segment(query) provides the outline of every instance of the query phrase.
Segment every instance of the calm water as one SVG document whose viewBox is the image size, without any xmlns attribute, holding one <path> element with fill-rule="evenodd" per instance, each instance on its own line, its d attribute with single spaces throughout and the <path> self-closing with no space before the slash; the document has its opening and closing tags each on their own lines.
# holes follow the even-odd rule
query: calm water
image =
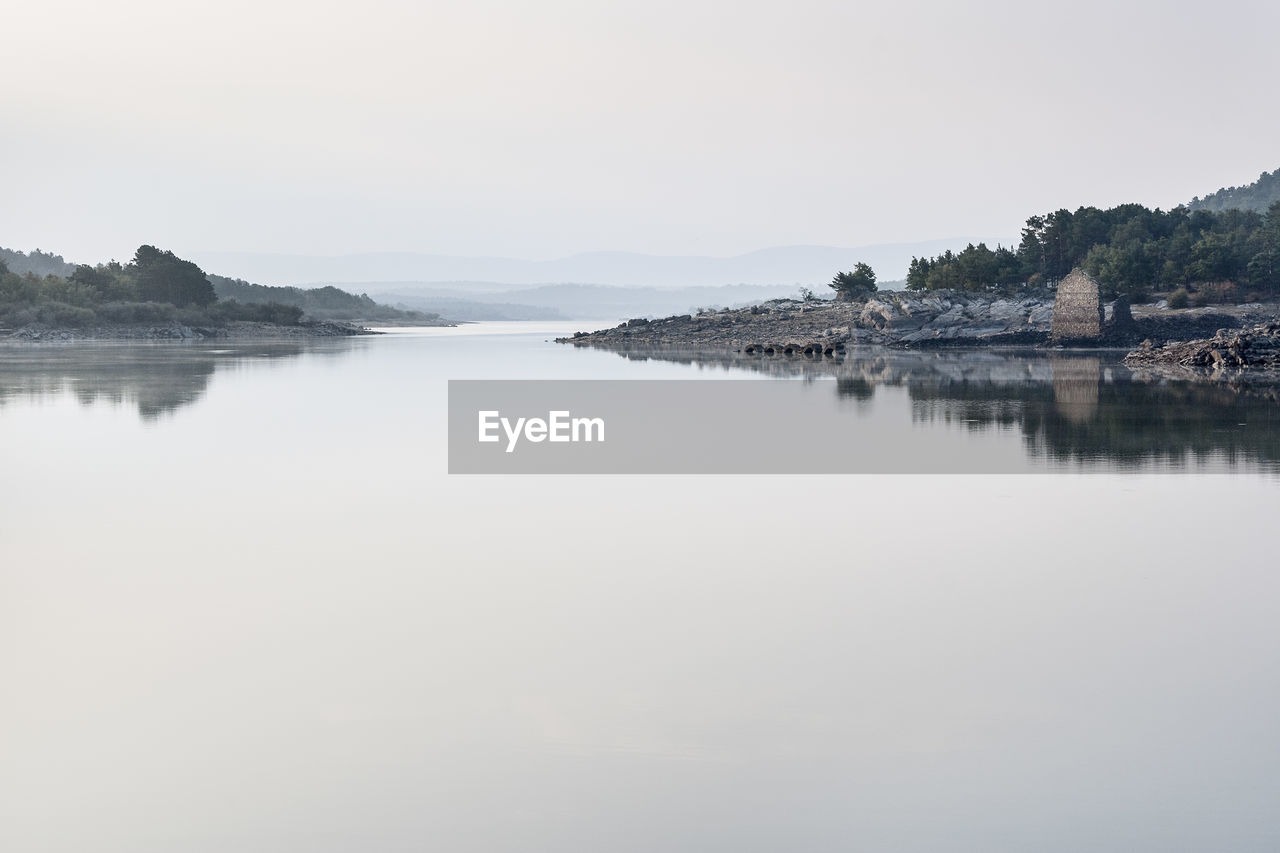
<svg viewBox="0 0 1280 853">
<path fill-rule="evenodd" d="M 1280 845 L 1280 583 L 1274 565 L 1279 454 L 1274 397 L 1131 374 L 1107 355 L 871 353 L 836 366 L 582 351 L 546 342 L 565 328 L 488 324 L 305 345 L 8 347 L 0 351 L 0 849 L 20 851 L 711 851 L 1276 850 Z M 897 434 L 895 447 L 960 440 L 1015 457 L 1043 476 L 449 478 L 445 472 L 445 381 L 450 378 L 759 378 L 831 378 L 832 412 Z"/>
</svg>

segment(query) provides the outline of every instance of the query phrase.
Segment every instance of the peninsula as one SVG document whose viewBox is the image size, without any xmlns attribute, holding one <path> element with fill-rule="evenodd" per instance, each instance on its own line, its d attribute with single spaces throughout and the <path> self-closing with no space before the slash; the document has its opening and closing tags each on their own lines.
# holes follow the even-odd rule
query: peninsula
<svg viewBox="0 0 1280 853">
<path fill-rule="evenodd" d="M 1178 207 L 1168 212 L 1136 205 L 1058 211 L 1028 219 L 1017 248 L 969 244 L 964 250 L 911 261 L 904 290 L 879 291 L 875 273 L 866 263 L 836 274 L 830 284 L 835 298 L 823 298 L 806 290 L 802 299 L 778 299 L 747 307 L 710 309 L 666 318 L 633 318 L 612 329 L 578 333 L 559 341 L 581 346 L 733 351 L 765 357 L 835 357 L 856 344 L 910 347 L 1014 345 L 1037 346 L 1140 347 L 1144 362 L 1216 363 L 1207 351 L 1238 340 L 1228 359 L 1234 367 L 1271 366 L 1270 349 L 1280 317 L 1280 201 L 1271 201 L 1267 210 Z M 1196 341 L 1190 348 L 1163 345 Z M 1232 338 L 1232 330 L 1251 329 Z"/>
<path fill-rule="evenodd" d="M 242 339 L 286 339 L 374 334 L 365 324 L 437 326 L 454 325 L 437 314 L 404 310 L 376 303 L 365 294 L 352 294 L 332 286 L 310 289 L 268 286 L 207 274 L 196 264 L 153 246 L 143 245 L 127 265 L 114 261 L 94 266 L 69 264 L 57 255 L 37 250 L 29 254 L 0 248 L 0 339 L 36 342 L 88 340 Z"/>
</svg>

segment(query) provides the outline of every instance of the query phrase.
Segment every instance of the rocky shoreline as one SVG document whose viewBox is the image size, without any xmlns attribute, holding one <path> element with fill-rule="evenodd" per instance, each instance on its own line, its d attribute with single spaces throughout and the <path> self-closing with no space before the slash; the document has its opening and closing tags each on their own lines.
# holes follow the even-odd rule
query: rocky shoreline
<svg viewBox="0 0 1280 853">
<path fill-rule="evenodd" d="M 178 323 L 158 324 L 118 324 L 93 326 L 82 328 L 56 328 L 32 324 L 7 333 L 0 330 L 0 340 L 28 342 L 129 341 L 237 340 L 257 340 L 272 341 L 376 335 L 381 333 L 361 326 L 333 321 L 321 321 L 291 325 L 246 321 L 234 321 L 218 326 L 189 326 Z"/>
<path fill-rule="evenodd" d="M 876 293 L 861 301 L 797 300 L 777 299 L 747 308 L 727 309 L 656 319 L 631 319 L 612 329 L 584 332 L 557 341 L 574 345 L 610 348 L 646 346 L 700 350 L 724 350 L 769 356 L 835 356 L 851 346 L 872 345 L 911 348 L 954 346 L 1035 346 L 1049 344 L 1054 297 L 1050 292 L 1009 298 L 938 290 L 926 294 L 890 291 Z M 1131 348 L 1144 340 L 1159 342 L 1206 337 L 1221 328 L 1238 328 L 1245 322 L 1280 316 L 1274 306 L 1243 306 L 1183 311 L 1130 312 L 1126 305 L 1108 305 L 1101 340 L 1089 342 L 1090 346 Z"/>
<path fill-rule="evenodd" d="M 1195 340 L 1171 342 L 1159 345 L 1152 341 L 1144 341 L 1142 345 L 1125 357 L 1125 364 L 1132 366 L 1161 366 L 1222 373 L 1247 369 L 1280 370 L 1280 322 L 1273 321 L 1240 329 L 1219 329 L 1210 337 Z"/>
</svg>

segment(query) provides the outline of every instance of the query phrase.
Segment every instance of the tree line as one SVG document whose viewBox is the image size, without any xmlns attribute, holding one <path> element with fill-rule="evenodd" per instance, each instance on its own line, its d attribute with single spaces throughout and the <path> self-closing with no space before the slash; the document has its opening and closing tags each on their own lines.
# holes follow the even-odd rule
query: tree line
<svg viewBox="0 0 1280 853">
<path fill-rule="evenodd" d="M 142 245 L 127 264 L 116 261 L 95 265 L 71 265 L 58 256 L 36 250 L 29 254 L 0 249 L 0 327 L 14 328 L 34 323 L 57 327 L 84 327 L 95 323 L 118 324 L 182 322 L 187 325 L 218 325 L 237 320 L 297 325 L 307 316 L 314 319 L 438 320 L 438 316 L 380 306 L 364 294 L 357 296 L 331 286 L 312 291 L 288 287 L 268 287 L 206 274 L 197 264 L 150 245 Z"/>
<path fill-rule="evenodd" d="M 30 272 L 41 277 L 48 275 L 69 276 L 76 266 L 66 262 L 62 256 L 42 251 L 38 248 L 28 253 L 4 248 L 0 248 L 0 265 L 11 272 L 22 274 Z"/>
<path fill-rule="evenodd" d="M 1261 213 L 1268 211 L 1271 205 L 1280 200 L 1280 168 L 1272 172 L 1263 172 L 1255 182 L 1246 186 L 1223 188 L 1202 198 L 1196 197 L 1186 206 L 1192 211 L 1199 210 L 1219 211 L 1233 208 L 1251 210 Z"/>
<path fill-rule="evenodd" d="M 96 322 L 119 323 L 180 321 L 190 323 L 209 323 L 245 318 L 236 304 L 215 306 L 217 298 L 205 274 L 196 264 L 149 245 L 139 247 L 130 263 L 124 264 L 114 261 L 94 266 L 73 265 L 68 273 L 60 257 L 37 252 L 22 257 L 29 260 L 34 257 L 49 267 L 51 258 L 62 264 L 65 274 L 51 273 L 40 275 L 30 268 L 21 273 L 9 269 L 7 260 L 0 260 L 0 322 L 9 327 L 37 323 L 55 326 L 85 326 Z M 299 322 L 301 311 L 296 316 L 280 315 L 280 321 Z"/>
<path fill-rule="evenodd" d="M 1078 265 L 1099 280 L 1112 296 L 1124 295 L 1136 301 L 1147 298 L 1152 291 L 1182 289 L 1221 301 L 1250 297 L 1274 296 L 1280 293 L 1280 201 L 1263 213 L 1250 210 L 1191 210 L 1181 206 L 1167 212 L 1132 203 L 1104 210 L 1094 207 L 1082 207 L 1073 212 L 1063 209 L 1027 220 L 1017 247 L 970 245 L 958 253 L 949 250 L 936 257 L 911 259 L 906 286 L 914 290 L 944 289 L 1011 292 L 1043 286 L 1061 278 Z"/>
<path fill-rule="evenodd" d="M 295 306 L 303 310 L 307 316 L 316 319 L 419 321 L 439 321 L 439 314 L 401 309 L 379 304 L 365 293 L 354 294 L 331 285 L 313 288 L 262 285 L 211 274 L 209 279 L 219 300 L 232 299 L 245 304 L 261 304 L 276 303 Z"/>
</svg>

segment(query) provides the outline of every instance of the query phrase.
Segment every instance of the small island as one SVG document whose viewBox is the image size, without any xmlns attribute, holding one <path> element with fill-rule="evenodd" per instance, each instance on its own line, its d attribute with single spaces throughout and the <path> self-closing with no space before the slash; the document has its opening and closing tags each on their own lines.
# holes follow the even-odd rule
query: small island
<svg viewBox="0 0 1280 853">
<path fill-rule="evenodd" d="M 197 264 L 150 245 L 142 245 L 127 265 L 114 261 L 94 266 L 68 264 L 60 256 L 37 250 L 29 254 L 0 248 L 0 340 L 39 342 L 89 340 L 286 339 L 377 334 L 366 325 L 455 326 L 437 314 L 406 310 L 378 304 L 364 294 L 353 294 L 332 286 L 309 289 L 260 285 L 205 273 Z"/>
</svg>

